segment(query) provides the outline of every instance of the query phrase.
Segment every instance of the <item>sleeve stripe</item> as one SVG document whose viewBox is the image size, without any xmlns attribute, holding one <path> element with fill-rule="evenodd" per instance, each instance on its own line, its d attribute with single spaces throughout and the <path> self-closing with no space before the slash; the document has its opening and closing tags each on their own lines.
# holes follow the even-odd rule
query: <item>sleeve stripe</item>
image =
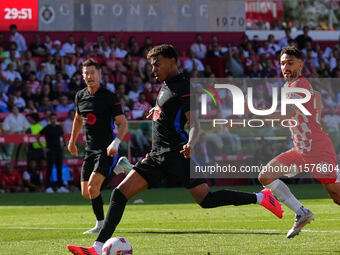
<svg viewBox="0 0 340 255">
<path fill-rule="evenodd" d="M 189 94 L 186 94 L 181 96 L 182 98 L 191 96 L 190 92 Z"/>
</svg>

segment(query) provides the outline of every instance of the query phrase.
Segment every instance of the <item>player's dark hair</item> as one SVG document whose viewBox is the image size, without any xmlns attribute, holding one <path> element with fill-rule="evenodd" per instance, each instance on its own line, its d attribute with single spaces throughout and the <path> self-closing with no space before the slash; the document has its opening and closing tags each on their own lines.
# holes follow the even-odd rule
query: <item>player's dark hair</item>
<svg viewBox="0 0 340 255">
<path fill-rule="evenodd" d="M 15 24 L 11 24 L 9 28 L 12 29 L 17 29 L 17 26 Z"/>
<path fill-rule="evenodd" d="M 98 70 L 99 70 L 99 64 L 94 60 L 90 58 L 83 62 L 82 67 L 82 68 L 86 67 L 93 66 Z"/>
<path fill-rule="evenodd" d="M 177 53 L 175 49 L 172 45 L 168 44 L 163 44 L 153 47 L 148 53 L 147 58 L 149 59 L 153 57 L 155 57 L 159 55 L 163 56 L 163 57 L 171 59 L 171 58 L 175 58 L 176 62 L 177 62 L 178 57 Z"/>
<path fill-rule="evenodd" d="M 301 51 L 297 48 L 294 46 L 287 46 L 285 47 L 281 50 L 280 57 L 284 54 L 286 54 L 290 56 L 293 56 L 300 60 L 304 59 L 303 58 L 303 55 Z"/>
</svg>

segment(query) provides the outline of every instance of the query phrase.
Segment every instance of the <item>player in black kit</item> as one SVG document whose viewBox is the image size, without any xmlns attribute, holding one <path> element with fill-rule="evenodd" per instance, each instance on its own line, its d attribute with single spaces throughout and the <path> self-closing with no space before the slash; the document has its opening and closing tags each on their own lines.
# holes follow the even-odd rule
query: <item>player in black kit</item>
<svg viewBox="0 0 340 255">
<path fill-rule="evenodd" d="M 74 119 L 71 137 L 69 142 L 68 149 L 72 155 L 77 156 L 78 152 L 75 144 L 83 125 L 85 126 L 86 144 L 84 161 L 82 166 L 81 177 L 81 192 L 83 197 L 91 199 L 92 207 L 97 220 L 95 227 L 85 232 L 83 234 L 98 233 L 102 227 L 104 222 L 103 200 L 100 192 L 103 182 L 114 175 L 127 170 L 131 167 L 126 157 L 121 157 L 117 164 L 118 154 L 118 149 L 120 142 L 124 137 L 128 130 L 127 120 L 122 112 L 120 102 L 115 94 L 100 86 L 100 70 L 97 62 L 90 59 L 83 63 L 82 69 L 85 82 L 87 87 L 77 92 L 75 99 L 76 114 Z M 118 127 L 117 138 L 113 132 L 114 125 L 114 121 Z"/>
<path fill-rule="evenodd" d="M 190 159 L 193 153 L 193 148 L 199 136 L 199 123 L 194 114 L 190 112 L 190 83 L 189 79 L 179 72 L 177 66 L 177 55 L 175 49 L 170 45 L 165 44 L 154 47 L 148 54 L 150 60 L 153 67 L 153 72 L 158 80 L 164 83 L 157 98 L 156 105 L 150 112 L 147 118 L 152 118 L 153 122 L 152 139 L 152 149 L 143 160 L 137 163 L 126 177 L 112 193 L 110 206 L 106 216 L 104 225 L 92 247 L 81 247 L 70 245 L 66 246 L 70 252 L 77 255 L 88 254 L 93 255 L 102 254 L 102 246 L 112 235 L 120 221 L 124 211 L 127 200 L 147 188 L 151 188 L 161 181 L 161 179 L 171 176 L 175 176 L 182 181 L 185 186 L 198 204 L 204 208 L 210 208 L 227 205 L 260 204 L 281 218 L 282 214 L 281 206 L 268 189 L 257 194 L 226 190 L 222 190 L 211 193 L 205 179 L 190 179 Z M 184 131 L 184 126 L 187 122 L 191 123 L 189 135 Z"/>
</svg>

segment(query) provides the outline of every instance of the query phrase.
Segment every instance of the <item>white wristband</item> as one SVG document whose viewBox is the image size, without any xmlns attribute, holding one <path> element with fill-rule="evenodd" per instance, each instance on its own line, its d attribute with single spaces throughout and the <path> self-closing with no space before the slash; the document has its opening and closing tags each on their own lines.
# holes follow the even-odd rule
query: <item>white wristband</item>
<svg viewBox="0 0 340 255">
<path fill-rule="evenodd" d="M 118 137 L 116 137 L 109 146 L 109 149 L 114 151 L 118 151 L 118 148 L 121 141 L 120 140 Z"/>
</svg>

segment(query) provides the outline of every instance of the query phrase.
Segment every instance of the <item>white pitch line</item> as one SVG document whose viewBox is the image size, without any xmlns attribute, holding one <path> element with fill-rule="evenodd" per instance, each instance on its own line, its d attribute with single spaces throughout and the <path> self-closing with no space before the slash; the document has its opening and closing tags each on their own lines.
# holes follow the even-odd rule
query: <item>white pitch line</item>
<svg viewBox="0 0 340 255">
<path fill-rule="evenodd" d="M 205 231 L 209 232 L 210 231 L 211 233 L 219 231 L 230 231 L 247 232 L 252 233 L 273 232 L 286 232 L 286 230 L 281 229 L 235 229 L 231 228 L 229 229 L 182 229 L 184 230 L 178 229 L 154 228 L 118 228 L 117 231 L 130 231 L 128 232 L 134 231 L 138 232 L 149 231 L 155 231 L 174 232 L 178 232 L 180 233 L 189 231 L 196 232 Z M 88 228 L 67 228 L 45 227 L 0 227 L 0 230 L 4 229 L 5 230 L 14 229 L 23 230 L 83 230 Z M 340 230 L 302 230 L 302 232 L 317 233 L 340 233 Z"/>
</svg>

